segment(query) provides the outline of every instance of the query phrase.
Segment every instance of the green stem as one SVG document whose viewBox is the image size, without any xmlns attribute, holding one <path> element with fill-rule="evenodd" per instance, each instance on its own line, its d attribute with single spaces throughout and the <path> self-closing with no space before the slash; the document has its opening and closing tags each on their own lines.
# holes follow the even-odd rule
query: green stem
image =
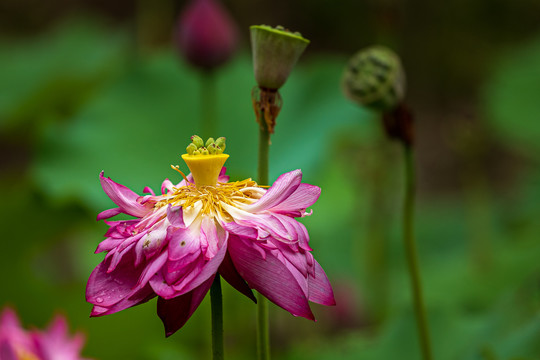
<svg viewBox="0 0 540 360">
<path fill-rule="evenodd" d="M 205 139 L 218 136 L 217 131 L 217 102 L 216 79 L 215 74 L 212 70 L 201 72 L 201 99 L 200 97 L 201 105 L 201 137 Z"/>
<path fill-rule="evenodd" d="M 268 300 L 258 292 L 257 297 L 257 351 L 259 360 L 270 360 L 269 331 Z M 263 124 L 260 128 L 259 137 L 258 171 L 258 181 L 260 185 L 268 185 L 268 173 L 270 134 L 267 128 L 264 124 L 264 120 L 262 120 Z M 262 112 L 261 113 L 261 119 L 264 119 Z"/>
<path fill-rule="evenodd" d="M 212 360 L 224 360 L 223 328 L 223 317 L 222 294 L 221 288 L 220 275 L 217 274 L 213 282 L 210 290 L 211 306 L 212 340 Z"/>
<path fill-rule="evenodd" d="M 403 225 L 404 237 L 404 242 L 412 288 L 415 313 L 417 320 L 418 331 L 423 358 L 425 360 L 432 360 L 432 355 L 427 320 L 422 294 L 421 280 L 419 272 L 418 259 L 414 235 L 414 229 L 413 225 L 414 217 L 415 176 L 414 160 L 412 148 L 408 145 L 404 145 L 406 187 L 405 192 Z"/>
</svg>

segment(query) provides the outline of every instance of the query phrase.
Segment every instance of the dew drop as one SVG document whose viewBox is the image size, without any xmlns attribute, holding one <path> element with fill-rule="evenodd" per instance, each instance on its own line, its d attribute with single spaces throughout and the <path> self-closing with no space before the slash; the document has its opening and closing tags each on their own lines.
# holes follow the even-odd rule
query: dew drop
<svg viewBox="0 0 540 360">
<path fill-rule="evenodd" d="M 97 297 L 96 300 L 97 303 L 102 303 L 104 301 L 103 298 L 99 297 Z"/>
</svg>

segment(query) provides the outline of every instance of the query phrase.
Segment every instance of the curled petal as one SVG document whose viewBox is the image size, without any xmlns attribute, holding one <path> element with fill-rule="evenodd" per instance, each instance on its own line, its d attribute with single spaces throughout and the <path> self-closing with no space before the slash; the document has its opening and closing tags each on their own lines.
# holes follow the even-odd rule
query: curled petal
<svg viewBox="0 0 540 360">
<path fill-rule="evenodd" d="M 166 194 L 169 192 L 173 191 L 173 186 L 174 186 L 170 180 L 169 179 L 165 179 L 162 184 L 161 189 L 162 194 Z"/>
<path fill-rule="evenodd" d="M 249 286 L 262 294 L 277 305 L 285 309 L 295 316 L 301 316 L 313 320 L 315 320 L 309 306 L 307 296 L 295 277 L 286 265 L 270 252 L 266 252 L 265 259 L 258 250 L 254 248 L 257 244 L 252 244 L 235 236 L 231 236 L 229 244 L 229 252 L 235 267 L 240 275 L 245 279 Z"/>
<path fill-rule="evenodd" d="M 99 221 L 101 220 L 110 218 L 119 214 L 123 212 L 122 211 L 120 208 L 113 208 L 100 212 L 98 215 L 96 220 Z"/>
<path fill-rule="evenodd" d="M 144 206 L 137 202 L 139 195 L 138 195 L 128 188 L 113 181 L 109 178 L 105 178 L 102 171 L 100 174 L 100 180 L 104 191 L 115 204 L 126 214 L 138 217 L 143 217 L 149 211 L 149 207 Z"/>
<path fill-rule="evenodd" d="M 244 207 L 245 210 L 253 213 L 256 212 L 260 212 L 275 207 L 286 199 L 296 191 L 301 182 L 302 176 L 301 170 L 295 170 L 281 175 L 261 198 L 257 201 Z"/>
<path fill-rule="evenodd" d="M 287 199 L 280 203 L 276 206 L 272 208 L 272 211 L 277 212 L 288 214 L 297 217 L 302 216 L 305 209 L 311 206 L 316 202 L 320 195 L 321 191 L 319 187 L 313 185 L 302 183 L 298 187 Z"/>
<path fill-rule="evenodd" d="M 157 311 L 165 327 L 165 331 L 167 337 L 173 334 L 183 326 L 201 303 L 211 286 L 215 276 L 212 276 L 191 291 L 183 295 L 172 298 L 167 300 L 162 298 L 158 298 Z"/>
<path fill-rule="evenodd" d="M 143 190 L 143 193 L 147 193 L 153 195 L 151 196 L 155 196 L 155 194 L 153 190 L 154 189 L 149 188 L 151 187 L 146 186 Z"/>
</svg>

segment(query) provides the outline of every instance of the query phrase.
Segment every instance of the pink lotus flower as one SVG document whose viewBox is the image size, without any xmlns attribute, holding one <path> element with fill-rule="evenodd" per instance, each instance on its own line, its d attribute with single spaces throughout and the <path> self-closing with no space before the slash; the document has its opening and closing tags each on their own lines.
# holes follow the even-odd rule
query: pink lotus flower
<svg viewBox="0 0 540 360">
<path fill-rule="evenodd" d="M 80 352 L 84 343 L 84 336 L 81 334 L 77 334 L 70 340 L 66 320 L 61 316 L 57 316 L 46 331 L 31 330 L 29 333 L 22 328 L 14 311 L 6 307 L 2 313 L 0 320 L 0 360 L 81 360 Z"/>
<path fill-rule="evenodd" d="M 161 186 L 161 195 L 157 195 L 147 186 L 142 196 L 100 174 L 100 181 L 105 192 L 118 207 L 99 213 L 98 220 L 107 219 L 120 213 L 135 216 L 133 220 L 105 221 L 110 227 L 96 252 L 109 252 L 91 274 L 87 285 L 86 298 L 93 306 L 91 316 L 100 316 L 114 313 L 145 302 L 158 295 L 157 311 L 164 324 L 167 337 L 181 328 L 200 304 L 218 273 L 232 286 L 255 301 L 251 289 L 255 289 L 277 305 L 294 315 L 314 320 L 308 301 L 326 305 L 335 305 L 332 289 L 322 268 L 312 256 L 307 229 L 294 218 L 312 214 L 305 210 L 319 198 L 321 188 L 301 182 L 302 174 L 300 170 L 291 171 L 280 176 L 269 189 L 262 188 L 250 179 L 230 183 L 222 166 L 229 155 L 182 155 L 193 172 L 176 186 L 166 179 Z"/>
</svg>

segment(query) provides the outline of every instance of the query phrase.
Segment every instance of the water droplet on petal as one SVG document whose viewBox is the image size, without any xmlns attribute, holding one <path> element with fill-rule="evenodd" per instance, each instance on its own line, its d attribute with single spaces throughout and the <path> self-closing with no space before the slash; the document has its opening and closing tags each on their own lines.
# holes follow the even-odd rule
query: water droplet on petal
<svg viewBox="0 0 540 360">
<path fill-rule="evenodd" d="M 102 303 L 104 301 L 103 298 L 99 297 L 97 297 L 96 300 L 97 303 Z"/>
</svg>

